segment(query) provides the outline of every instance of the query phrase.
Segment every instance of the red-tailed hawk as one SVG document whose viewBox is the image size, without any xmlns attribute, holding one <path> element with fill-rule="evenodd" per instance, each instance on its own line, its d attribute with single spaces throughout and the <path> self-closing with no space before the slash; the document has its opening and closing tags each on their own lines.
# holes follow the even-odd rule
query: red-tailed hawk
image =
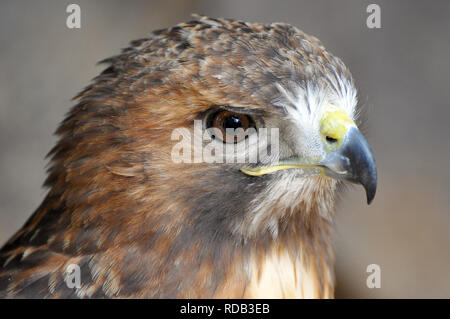
<svg viewBox="0 0 450 319">
<path fill-rule="evenodd" d="M 375 163 L 369 146 L 355 125 L 357 100 L 353 79 L 345 65 L 323 47 L 319 40 L 287 24 L 275 23 L 267 25 L 197 16 L 195 20 L 155 32 L 148 38 L 135 41 L 119 55 L 102 61 L 110 65 L 78 97 L 78 102 L 57 130 L 60 140 L 51 152 L 51 165 L 46 183 L 49 192 L 36 212 L 0 251 L 0 297 L 94 298 L 103 297 L 188 298 L 333 297 L 334 284 L 332 247 L 330 235 L 335 199 L 342 181 L 357 182 L 365 187 L 368 203 L 374 198 L 377 181 Z M 216 147 L 245 145 L 240 150 L 248 157 L 258 150 L 250 142 L 251 134 L 237 135 L 218 134 L 198 142 L 183 135 L 195 134 L 195 123 L 201 123 L 200 132 L 203 137 L 211 131 L 226 133 L 227 129 L 251 129 L 258 134 L 266 127 L 276 139 L 265 143 L 267 152 L 252 162 L 197 160 L 194 155 L 207 144 Z M 78 265 L 81 276 L 81 286 L 72 288 L 66 282 L 68 265 Z M 194 147 L 181 161 L 174 159 L 174 146 Z"/>
</svg>

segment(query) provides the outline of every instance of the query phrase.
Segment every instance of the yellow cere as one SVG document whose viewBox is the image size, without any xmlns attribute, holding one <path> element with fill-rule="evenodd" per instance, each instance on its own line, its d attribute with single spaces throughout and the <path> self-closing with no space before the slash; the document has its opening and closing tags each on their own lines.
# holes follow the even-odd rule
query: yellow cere
<svg viewBox="0 0 450 319">
<path fill-rule="evenodd" d="M 326 108 L 320 121 L 320 129 L 324 140 L 327 136 L 337 140 L 337 143 L 329 148 L 337 148 L 341 143 L 347 131 L 351 127 L 357 127 L 353 120 L 349 117 L 347 113 L 341 109 L 333 105 L 329 104 Z"/>
</svg>

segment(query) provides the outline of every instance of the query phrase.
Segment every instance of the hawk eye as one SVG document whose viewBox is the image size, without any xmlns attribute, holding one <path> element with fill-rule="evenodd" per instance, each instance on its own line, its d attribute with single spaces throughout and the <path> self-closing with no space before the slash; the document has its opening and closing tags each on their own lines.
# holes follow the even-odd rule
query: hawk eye
<svg viewBox="0 0 450 319">
<path fill-rule="evenodd" d="M 214 130 L 218 130 L 218 134 L 213 134 L 213 138 L 220 138 L 225 143 L 237 143 L 245 139 L 248 135 L 247 129 L 255 127 L 254 122 L 248 115 L 225 110 L 221 110 L 213 114 L 209 119 L 207 125 L 207 129 L 211 128 Z"/>
</svg>

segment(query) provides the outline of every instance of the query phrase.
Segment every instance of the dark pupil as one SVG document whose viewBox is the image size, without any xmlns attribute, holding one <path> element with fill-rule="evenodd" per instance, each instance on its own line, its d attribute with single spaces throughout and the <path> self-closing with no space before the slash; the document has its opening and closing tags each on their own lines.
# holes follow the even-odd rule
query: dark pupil
<svg viewBox="0 0 450 319">
<path fill-rule="evenodd" d="M 225 129 L 229 128 L 236 129 L 242 127 L 242 124 L 240 119 L 234 116 L 228 116 L 224 119 L 223 124 L 223 128 Z"/>
</svg>

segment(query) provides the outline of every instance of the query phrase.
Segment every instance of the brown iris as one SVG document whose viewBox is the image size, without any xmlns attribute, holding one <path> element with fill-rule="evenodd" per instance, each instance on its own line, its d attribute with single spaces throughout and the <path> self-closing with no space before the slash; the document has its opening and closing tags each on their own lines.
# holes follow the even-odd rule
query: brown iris
<svg viewBox="0 0 450 319">
<path fill-rule="evenodd" d="M 250 128 L 255 126 L 253 121 L 248 115 L 225 110 L 222 110 L 217 112 L 212 115 L 208 122 L 208 128 L 212 128 L 218 131 L 219 135 L 224 143 L 238 143 L 244 139 L 248 136 L 246 131 Z M 218 136 L 214 136 L 215 139 Z"/>
</svg>

